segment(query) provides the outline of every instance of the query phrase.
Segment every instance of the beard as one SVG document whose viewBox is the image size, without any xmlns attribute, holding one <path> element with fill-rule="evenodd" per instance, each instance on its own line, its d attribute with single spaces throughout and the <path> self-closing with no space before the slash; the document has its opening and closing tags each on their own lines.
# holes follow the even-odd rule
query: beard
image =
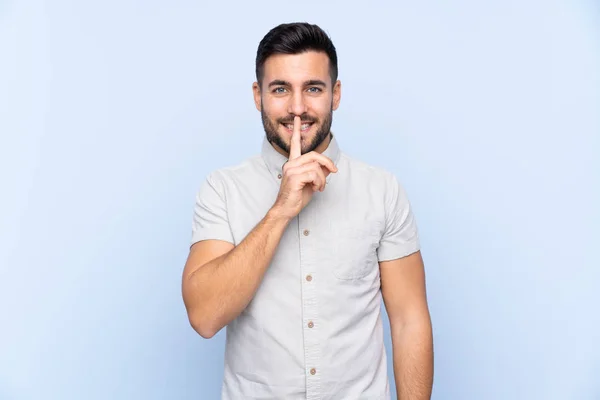
<svg viewBox="0 0 600 400">
<path fill-rule="evenodd" d="M 290 152 L 290 144 L 285 142 L 278 130 L 280 124 L 294 124 L 294 115 L 291 115 L 285 118 L 280 118 L 273 122 L 264 111 L 264 109 L 261 105 L 261 116 L 263 125 L 267 139 L 271 144 L 274 144 L 289 154 Z M 302 122 L 310 122 L 314 125 L 316 124 L 318 127 L 317 131 L 310 142 L 306 146 L 302 145 L 301 148 L 301 155 L 315 150 L 329 135 L 332 122 L 332 115 L 333 111 L 332 108 L 321 123 L 318 118 L 310 117 L 307 113 L 300 115 Z"/>
</svg>

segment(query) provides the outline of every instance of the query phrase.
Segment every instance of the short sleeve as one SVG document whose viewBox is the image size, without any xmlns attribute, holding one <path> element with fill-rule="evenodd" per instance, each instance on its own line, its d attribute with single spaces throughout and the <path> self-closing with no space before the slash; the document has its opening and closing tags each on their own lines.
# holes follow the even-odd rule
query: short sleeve
<svg viewBox="0 0 600 400">
<path fill-rule="evenodd" d="M 410 203 L 405 190 L 393 174 L 389 174 L 386 181 L 385 200 L 385 226 L 378 250 L 378 261 L 385 261 L 404 257 L 420 250 L 420 244 L 417 225 Z"/>
<path fill-rule="evenodd" d="M 202 184 L 198 191 L 196 196 L 193 214 L 192 233 L 191 245 L 199 241 L 204 240 L 211 239 L 227 241 L 234 244 L 234 241 L 228 219 L 227 205 L 225 199 L 222 182 L 220 182 L 209 175 Z"/>
</svg>

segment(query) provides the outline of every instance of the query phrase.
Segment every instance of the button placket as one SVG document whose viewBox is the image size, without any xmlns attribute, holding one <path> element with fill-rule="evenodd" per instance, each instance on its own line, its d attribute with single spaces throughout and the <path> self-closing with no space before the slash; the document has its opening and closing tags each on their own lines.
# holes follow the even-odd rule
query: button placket
<svg viewBox="0 0 600 400">
<path fill-rule="evenodd" d="M 316 239 L 311 229 L 312 227 L 310 215 L 310 210 L 305 208 L 300 214 L 298 219 L 298 223 L 300 251 L 300 264 L 302 281 L 302 291 L 303 331 L 304 349 L 306 372 L 306 399 L 320 399 L 321 395 L 320 388 L 320 375 L 318 374 L 321 352 L 318 334 L 318 304 L 317 289 L 318 281 L 314 274 L 318 259 L 314 242 Z"/>
</svg>

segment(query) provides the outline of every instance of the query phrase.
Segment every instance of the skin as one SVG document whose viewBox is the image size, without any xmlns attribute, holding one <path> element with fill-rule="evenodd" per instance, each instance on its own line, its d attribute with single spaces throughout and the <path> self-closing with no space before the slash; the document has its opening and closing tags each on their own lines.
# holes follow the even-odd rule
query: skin
<svg viewBox="0 0 600 400">
<path fill-rule="evenodd" d="M 256 109 L 261 112 L 264 127 L 267 138 L 278 152 L 287 156 L 290 151 L 290 142 L 292 131 L 286 128 L 283 124 L 293 124 L 294 116 L 300 116 L 302 121 L 313 123 L 309 130 L 301 131 L 301 155 L 313 151 L 322 153 L 328 146 L 331 137 L 330 132 L 333 111 L 338 109 L 341 97 L 341 84 L 339 80 L 333 83 L 329 71 L 329 60 L 326 54 L 322 52 L 309 51 L 300 54 L 292 55 L 278 54 L 268 58 L 264 66 L 264 75 L 261 83 L 256 82 L 252 85 Z"/>
<path fill-rule="evenodd" d="M 256 108 L 260 111 L 267 137 L 275 149 L 289 159 L 284 166 L 280 189 L 273 205 L 259 223 L 237 246 L 218 240 L 203 240 L 191 246 L 182 277 L 182 295 L 191 326 L 204 338 L 210 338 L 234 319 L 244 310 L 254 296 L 279 244 L 287 225 L 311 200 L 314 192 L 326 190 L 326 176 L 338 171 L 332 161 L 321 154 L 327 147 L 331 139 L 330 130 L 332 112 L 338 108 L 341 95 L 341 82 L 332 83 L 329 73 L 329 61 L 325 53 L 309 51 L 295 55 L 277 55 L 270 57 L 265 63 L 263 81 L 252 84 Z M 380 263 L 382 293 L 391 326 L 394 370 L 398 400 L 429 399 L 433 380 L 433 348 L 430 318 L 426 299 L 424 267 L 421 252 L 406 257 Z M 302 122 L 312 122 L 310 129 L 302 130 Z M 291 130 L 285 126 L 291 122 L 294 126 Z"/>
<path fill-rule="evenodd" d="M 421 400 L 430 399 L 432 391 L 434 368 L 432 325 L 428 308 L 426 293 L 424 265 L 422 255 L 420 251 L 406 257 L 379 263 L 382 295 L 390 323 L 393 358 L 393 368 L 398 400 Z"/>
</svg>

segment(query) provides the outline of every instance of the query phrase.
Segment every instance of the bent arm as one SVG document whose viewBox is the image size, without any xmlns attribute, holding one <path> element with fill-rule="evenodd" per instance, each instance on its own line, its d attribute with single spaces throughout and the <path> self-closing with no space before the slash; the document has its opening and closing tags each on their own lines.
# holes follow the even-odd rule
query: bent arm
<svg viewBox="0 0 600 400">
<path fill-rule="evenodd" d="M 231 243 L 215 240 L 204 240 L 196 243 L 192 246 L 184 269 L 182 287 L 183 298 L 191 325 L 203 338 L 210 338 L 239 315 L 251 301 L 271 261 L 289 220 L 272 208 L 250 233 L 235 247 Z"/>
</svg>

